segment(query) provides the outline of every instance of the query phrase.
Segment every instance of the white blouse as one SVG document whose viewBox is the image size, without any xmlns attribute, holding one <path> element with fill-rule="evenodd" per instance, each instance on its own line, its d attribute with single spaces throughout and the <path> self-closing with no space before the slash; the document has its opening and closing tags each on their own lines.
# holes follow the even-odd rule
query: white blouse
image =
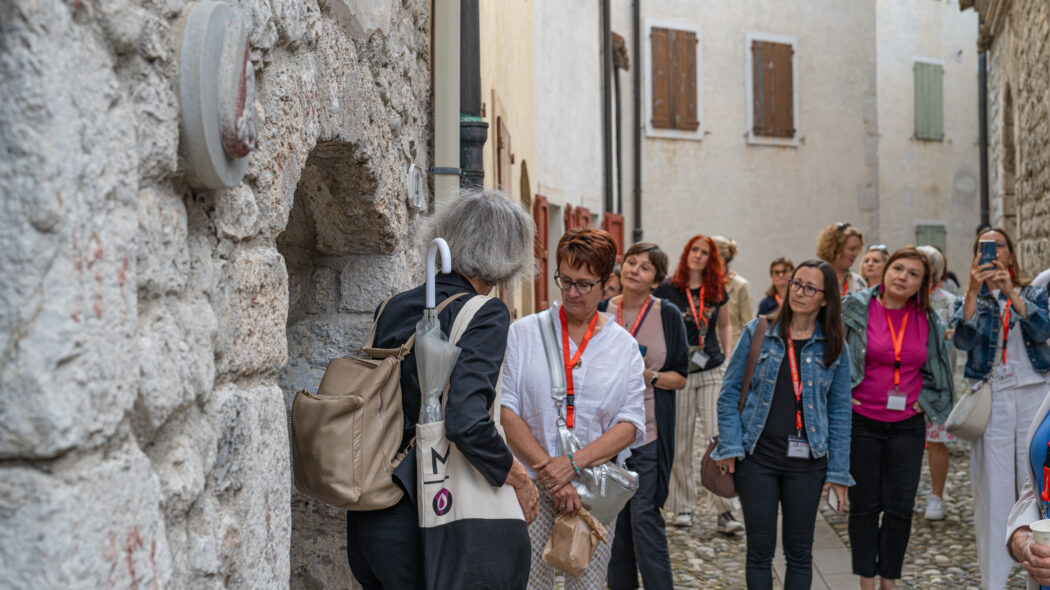
<svg viewBox="0 0 1050 590">
<path fill-rule="evenodd" d="M 579 367 L 573 370 L 575 397 L 575 423 L 573 431 L 585 447 L 618 423 L 627 422 L 636 427 L 635 441 L 630 447 L 640 446 L 645 442 L 644 364 L 636 341 L 628 332 L 611 319 L 592 337 L 581 358 Z M 549 372 L 541 335 L 538 314 L 532 314 L 510 325 L 504 362 L 501 405 L 522 418 L 541 447 L 552 457 L 561 455 L 557 432 L 557 408 L 551 396 Z M 561 347 L 561 326 L 557 320 L 558 308 L 555 304 L 553 308 L 559 351 Z M 621 464 L 630 454 L 626 449 L 619 454 L 617 462 Z M 576 343 L 569 339 L 570 355 L 575 355 Z M 536 477 L 531 467 L 526 465 L 531 476 Z"/>
</svg>

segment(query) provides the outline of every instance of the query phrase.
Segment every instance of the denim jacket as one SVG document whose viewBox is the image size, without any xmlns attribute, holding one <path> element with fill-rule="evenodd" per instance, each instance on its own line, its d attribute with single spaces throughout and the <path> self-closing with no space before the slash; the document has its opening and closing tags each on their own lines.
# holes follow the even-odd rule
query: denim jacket
<svg viewBox="0 0 1050 590">
<path fill-rule="evenodd" d="M 977 295 L 976 309 L 969 322 L 963 321 L 965 297 L 960 297 L 955 305 L 952 324 L 956 328 L 953 340 L 956 347 L 967 352 L 965 377 L 975 379 L 983 379 L 992 371 L 1001 326 L 998 301 L 989 290 Z M 1050 318 L 1048 314 L 1048 296 L 1046 287 L 1030 286 L 1021 288 L 1020 295 L 1025 304 L 1028 317 L 1024 318 L 1013 308 L 1010 317 L 1010 336 L 1015 335 L 1018 324 L 1028 357 L 1035 371 L 1042 374 L 1050 370 L 1050 348 L 1046 342 L 1050 335 Z"/>
<path fill-rule="evenodd" d="M 800 376 L 804 384 L 802 395 L 804 421 L 812 458 L 828 456 L 826 481 L 849 486 L 855 484 L 850 472 L 851 395 L 848 351 L 845 347 L 839 357 L 828 368 L 824 367 L 825 338 L 819 321 L 813 335 L 803 347 L 799 356 Z M 734 457 L 739 459 L 753 453 L 768 416 L 778 374 L 787 352 L 785 344 L 777 332 L 776 324 L 771 326 L 763 341 L 742 412 L 737 411 L 748 356 L 757 325 L 758 319 L 750 321 L 743 331 L 730 359 L 717 403 L 719 434 L 719 443 L 711 457 L 718 460 Z"/>
<path fill-rule="evenodd" d="M 953 381 L 947 342 L 944 338 L 945 326 L 936 313 L 931 311 L 926 314 L 929 330 L 926 361 L 921 369 L 922 385 L 918 400 L 919 404 L 933 422 L 942 423 L 946 420 L 953 406 Z M 865 376 L 865 365 L 868 316 L 871 299 L 881 294 L 881 285 L 851 294 L 843 298 L 843 321 L 846 334 L 846 341 L 851 351 L 850 359 L 852 380 L 851 388 L 860 384 Z"/>
</svg>

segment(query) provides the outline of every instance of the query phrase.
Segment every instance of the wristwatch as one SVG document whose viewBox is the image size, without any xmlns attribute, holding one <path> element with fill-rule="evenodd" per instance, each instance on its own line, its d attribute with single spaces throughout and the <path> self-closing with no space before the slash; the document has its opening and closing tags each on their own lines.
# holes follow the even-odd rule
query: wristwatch
<svg viewBox="0 0 1050 590">
<path fill-rule="evenodd" d="M 655 371 L 649 381 L 649 384 L 655 386 L 656 383 L 658 379 L 658 373 L 656 372 Z"/>
</svg>

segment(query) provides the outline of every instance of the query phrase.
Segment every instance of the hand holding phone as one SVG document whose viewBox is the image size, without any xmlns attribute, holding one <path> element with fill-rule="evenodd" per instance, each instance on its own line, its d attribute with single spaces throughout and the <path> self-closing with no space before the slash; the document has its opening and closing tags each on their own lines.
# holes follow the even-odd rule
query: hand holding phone
<svg viewBox="0 0 1050 590">
<path fill-rule="evenodd" d="M 980 256 L 980 260 L 979 265 L 993 264 L 997 258 L 996 242 L 993 240 L 981 240 L 978 244 L 978 252 Z"/>
</svg>

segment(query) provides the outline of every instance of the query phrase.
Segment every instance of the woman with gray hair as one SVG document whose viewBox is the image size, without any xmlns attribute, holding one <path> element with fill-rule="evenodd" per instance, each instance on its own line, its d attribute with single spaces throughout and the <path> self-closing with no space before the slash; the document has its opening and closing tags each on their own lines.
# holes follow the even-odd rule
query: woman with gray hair
<svg viewBox="0 0 1050 590">
<path fill-rule="evenodd" d="M 927 416 L 926 442 L 932 489 L 928 497 L 924 516 L 928 520 L 942 520 L 945 516 L 943 494 L 949 467 L 949 453 L 946 443 L 955 438 L 947 431 L 944 422 L 933 422 Z M 930 301 L 932 309 L 941 319 L 946 327 L 949 326 L 956 297 L 942 287 L 945 276 L 946 262 L 943 253 L 935 246 L 923 245 L 916 248 L 929 259 L 932 271 Z M 953 372 L 953 390 L 954 388 L 954 374 L 957 357 L 957 349 L 953 345 L 949 349 L 950 366 Z M 952 328 L 945 328 L 944 339 L 950 341 L 952 337 Z"/>
<path fill-rule="evenodd" d="M 490 415 L 505 351 L 510 320 L 508 308 L 496 298 L 484 303 L 457 344 L 462 349 L 452 371 L 446 402 L 445 424 L 446 436 L 491 486 L 513 485 L 527 523 L 537 515 L 538 492 L 524 466 L 515 459 Z M 461 294 L 438 314 L 442 326 L 451 326 L 463 306 L 474 295 L 487 295 L 496 286 L 532 274 L 535 224 L 526 211 L 497 191 L 464 192 L 436 214 L 426 233 L 427 243 L 436 236 L 448 241 L 453 271 L 436 277 L 436 302 Z M 347 516 L 347 555 L 354 578 L 366 589 L 419 587 L 422 567 L 416 503 L 416 454 L 409 451 L 392 476 L 405 493 L 402 499 L 390 508 L 372 511 L 350 511 Z M 375 348 L 397 348 L 412 335 L 426 303 L 423 285 L 391 297 L 381 315 L 376 311 Z M 404 431 L 399 451 L 408 451 L 413 441 L 421 400 L 415 353 L 411 351 L 400 364 Z M 499 553 L 499 568 L 507 570 L 507 579 L 518 581 L 513 587 L 524 587 L 529 573 L 529 538 L 523 526 L 520 537 L 502 539 L 492 550 Z"/>
</svg>

